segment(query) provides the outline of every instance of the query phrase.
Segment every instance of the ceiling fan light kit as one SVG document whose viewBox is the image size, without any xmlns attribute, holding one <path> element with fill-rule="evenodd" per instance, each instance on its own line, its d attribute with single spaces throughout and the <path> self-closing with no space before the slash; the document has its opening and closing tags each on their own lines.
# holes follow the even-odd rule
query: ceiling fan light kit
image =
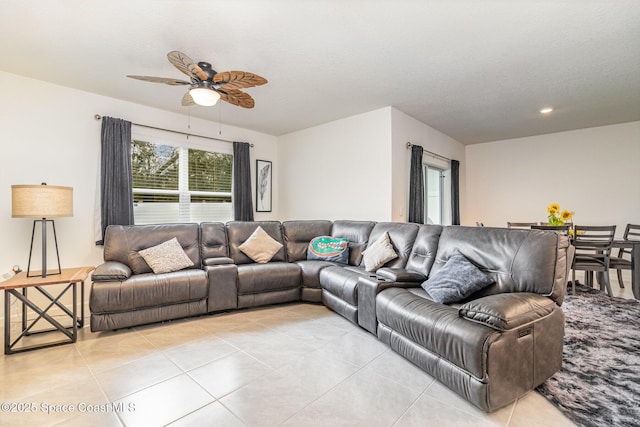
<svg viewBox="0 0 640 427">
<path fill-rule="evenodd" d="M 255 102 L 251 96 L 240 89 L 266 84 L 267 80 L 255 74 L 241 71 L 228 71 L 219 73 L 212 69 L 211 65 L 206 62 L 195 62 L 185 54 L 178 51 L 172 51 L 167 54 L 168 60 L 183 73 L 190 77 L 190 81 L 160 77 L 129 75 L 127 77 L 139 80 L 165 84 L 173 86 L 180 85 L 189 85 L 190 89 L 185 94 L 182 99 L 182 106 L 188 106 L 193 105 L 212 106 L 216 104 L 219 99 L 244 108 L 254 108 Z"/>
<path fill-rule="evenodd" d="M 220 98 L 220 94 L 213 89 L 204 82 L 202 84 L 189 90 L 189 94 L 195 103 L 202 106 L 212 106 L 216 104 Z"/>
</svg>

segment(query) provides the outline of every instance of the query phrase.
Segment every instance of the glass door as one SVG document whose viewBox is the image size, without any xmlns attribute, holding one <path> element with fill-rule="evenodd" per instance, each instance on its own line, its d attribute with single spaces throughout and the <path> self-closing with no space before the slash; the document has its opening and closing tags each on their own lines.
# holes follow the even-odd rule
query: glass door
<svg viewBox="0 0 640 427">
<path fill-rule="evenodd" d="M 424 184 L 425 192 L 425 224 L 443 224 L 444 214 L 443 208 L 444 192 L 444 170 L 440 168 L 426 164 L 423 167 Z"/>
</svg>

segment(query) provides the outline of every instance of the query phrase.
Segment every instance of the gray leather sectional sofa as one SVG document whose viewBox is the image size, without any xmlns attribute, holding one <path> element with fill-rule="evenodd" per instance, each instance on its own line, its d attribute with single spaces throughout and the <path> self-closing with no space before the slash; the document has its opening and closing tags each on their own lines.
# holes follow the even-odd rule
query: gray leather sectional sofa
<svg viewBox="0 0 640 427">
<path fill-rule="evenodd" d="M 567 238 L 548 231 L 428 225 L 386 222 L 319 221 L 270 221 L 130 226 L 109 226 L 105 235 L 104 263 L 94 270 L 90 301 L 92 331 L 110 330 L 190 316 L 293 301 L 320 302 L 375 335 L 397 352 L 485 411 L 492 411 L 509 403 L 536 387 L 559 369 L 562 361 L 564 318 L 561 308 L 571 256 Z M 420 285 L 444 266 L 456 250 L 493 279 L 495 283 L 456 303 L 444 304 L 436 302 Z M 169 273 L 154 274 L 137 252 L 175 237 L 193 263 L 193 267 Z M 313 237 L 326 236 L 348 238 L 349 254 L 348 265 L 307 259 L 307 248 Z M 259 226 L 283 246 L 267 263 L 257 264 L 239 248 Z M 374 271 L 365 271 L 362 253 L 387 231 L 397 257 Z"/>
</svg>

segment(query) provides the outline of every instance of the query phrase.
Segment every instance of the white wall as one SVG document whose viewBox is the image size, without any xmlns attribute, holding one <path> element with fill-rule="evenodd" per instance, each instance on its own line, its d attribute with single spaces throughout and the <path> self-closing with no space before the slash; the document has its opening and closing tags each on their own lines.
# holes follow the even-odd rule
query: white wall
<svg viewBox="0 0 640 427">
<path fill-rule="evenodd" d="M 465 146 L 444 134 L 405 114 L 392 107 L 392 139 L 393 161 L 393 196 L 392 200 L 393 210 L 392 221 L 407 221 L 409 186 L 409 176 L 411 151 L 406 146 L 407 141 L 421 146 L 426 150 L 447 158 L 460 161 L 460 208 L 463 213 L 465 209 Z M 444 164 L 436 159 L 430 158 L 426 153 L 423 158 L 423 162 L 436 164 L 436 166 L 449 167 L 448 162 Z M 450 185 L 450 180 L 446 180 L 446 185 Z M 446 202 L 450 205 L 450 199 Z"/>
<path fill-rule="evenodd" d="M 280 210 L 285 219 L 357 219 L 383 221 L 407 221 L 408 185 L 410 162 L 410 152 L 405 145 L 408 141 L 421 145 L 427 150 L 461 161 L 461 202 L 464 203 L 464 145 L 392 107 L 384 108 L 328 123 L 279 137 L 280 180 L 278 186 L 281 191 Z"/>
<path fill-rule="evenodd" d="M 617 225 L 617 236 L 621 235 L 627 223 L 640 223 L 640 122 L 628 123 L 466 146 L 467 169 L 467 206 L 464 217 L 467 223 L 472 224 L 476 221 L 481 221 L 488 226 L 506 226 L 506 221 L 546 221 L 546 208 L 551 202 L 559 203 L 562 209 L 575 211 L 574 223 L 586 225 Z"/>
<path fill-rule="evenodd" d="M 392 218 L 391 211 L 392 174 L 390 141 L 391 135 L 391 121 L 390 106 L 381 109 L 324 124 L 279 137 L 279 178 L 278 182 L 281 219 L 346 219 L 388 221 Z"/>
<path fill-rule="evenodd" d="M 221 136 L 218 123 L 191 118 L 191 129 L 187 129 L 188 117 L 44 82 L 6 73 L 0 71 L 0 91 L 2 98 L 0 105 L 0 139 L 3 149 L 2 164 L 0 171 L 0 275 L 8 271 L 16 263 L 26 270 L 32 224 L 32 220 L 11 218 L 11 184 L 37 184 L 43 182 L 53 185 L 70 186 L 74 188 L 74 217 L 55 219 L 62 267 L 96 265 L 102 261 L 102 250 L 94 245 L 94 207 L 100 146 L 100 122 L 94 119 L 94 114 L 117 117 L 143 124 L 232 140 L 246 141 L 256 145 L 251 151 L 253 174 L 256 158 L 274 161 L 274 183 L 278 180 L 277 137 L 222 124 Z M 255 219 L 278 219 L 278 188 L 274 186 L 273 213 L 255 213 Z M 39 266 L 40 246 L 36 245 L 34 256 Z M 255 187 L 255 174 L 252 182 Z"/>
</svg>

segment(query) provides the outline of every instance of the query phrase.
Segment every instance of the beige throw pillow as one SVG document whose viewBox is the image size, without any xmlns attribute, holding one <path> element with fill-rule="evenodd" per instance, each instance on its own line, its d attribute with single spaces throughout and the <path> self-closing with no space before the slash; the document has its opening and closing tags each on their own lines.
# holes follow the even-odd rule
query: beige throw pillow
<svg viewBox="0 0 640 427">
<path fill-rule="evenodd" d="M 389 232 L 386 232 L 379 237 L 376 241 L 363 252 L 363 258 L 366 271 L 375 271 L 389 261 L 398 257 L 390 240 Z"/>
<path fill-rule="evenodd" d="M 257 263 L 268 263 L 274 255 L 284 246 L 270 236 L 269 236 L 259 225 L 249 238 L 243 243 L 239 247 L 240 250 Z"/>
<path fill-rule="evenodd" d="M 155 274 L 177 271 L 195 265 L 192 261 L 186 254 L 175 236 L 174 238 L 156 246 L 139 251 L 139 253 Z"/>
</svg>

